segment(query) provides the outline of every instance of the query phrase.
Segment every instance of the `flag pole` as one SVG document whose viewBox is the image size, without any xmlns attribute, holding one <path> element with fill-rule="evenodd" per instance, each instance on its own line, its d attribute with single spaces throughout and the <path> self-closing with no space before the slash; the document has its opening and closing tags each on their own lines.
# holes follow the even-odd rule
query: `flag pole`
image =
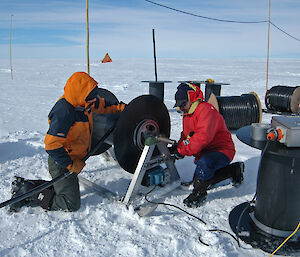
<svg viewBox="0 0 300 257">
<path fill-rule="evenodd" d="M 11 14 L 10 21 L 10 64 L 11 74 L 11 78 L 13 81 L 13 77 L 12 64 L 12 48 L 11 44 L 12 38 L 12 18 L 13 14 Z"/>
<path fill-rule="evenodd" d="M 87 73 L 90 74 L 90 70 L 89 55 L 89 20 L 88 5 L 88 0 L 86 0 L 86 19 L 87 35 L 87 44 L 86 48 L 87 52 Z"/>
<path fill-rule="evenodd" d="M 155 80 L 157 83 L 157 71 L 156 58 L 156 54 L 155 39 L 155 33 L 154 29 L 152 29 L 153 43 L 154 58 L 155 73 Z"/>
</svg>

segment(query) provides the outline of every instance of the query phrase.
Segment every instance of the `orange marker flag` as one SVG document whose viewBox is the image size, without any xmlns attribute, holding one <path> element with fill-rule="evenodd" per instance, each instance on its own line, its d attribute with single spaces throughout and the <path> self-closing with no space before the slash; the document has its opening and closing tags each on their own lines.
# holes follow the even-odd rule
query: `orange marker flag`
<svg viewBox="0 0 300 257">
<path fill-rule="evenodd" d="M 103 58 L 101 62 L 103 63 L 112 62 L 112 60 L 108 54 L 107 52 L 104 58 Z"/>
</svg>

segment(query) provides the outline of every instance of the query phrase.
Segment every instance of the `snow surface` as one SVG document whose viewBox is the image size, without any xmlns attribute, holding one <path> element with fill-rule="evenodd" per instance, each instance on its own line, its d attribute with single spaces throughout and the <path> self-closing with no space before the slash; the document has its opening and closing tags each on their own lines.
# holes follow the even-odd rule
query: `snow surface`
<svg viewBox="0 0 300 257">
<path fill-rule="evenodd" d="M 255 192 L 257 172 L 261 152 L 240 142 L 232 130 L 233 137 L 237 152 L 234 161 L 244 161 L 246 166 L 244 183 L 237 189 L 228 184 L 212 189 L 208 194 L 208 200 L 201 208 L 193 209 L 185 208 L 182 202 L 189 192 L 180 189 L 165 201 L 183 208 L 207 222 L 207 226 L 173 207 L 160 206 L 149 216 L 141 218 L 131 208 L 127 210 L 120 202 L 111 202 L 92 191 L 81 186 L 82 205 L 78 212 L 70 213 L 61 211 L 47 212 L 39 208 L 23 208 L 20 213 L 8 214 L 7 207 L 0 209 L 0 256 L 165 256 L 268 256 L 269 254 L 241 242 L 242 248 L 229 236 L 223 233 L 211 233 L 208 229 L 217 228 L 232 232 L 228 223 L 229 213 L 235 206 L 252 198 Z M 0 67 L 0 202 L 10 199 L 11 182 L 16 175 L 31 179 L 50 179 L 47 169 L 47 155 L 44 150 L 44 137 L 48 128 L 47 115 L 58 98 L 62 95 L 64 85 L 71 74 L 77 71 L 86 71 L 85 61 L 63 60 L 13 60 L 13 80 L 11 80 L 9 61 L 1 59 Z M 221 95 L 239 95 L 253 91 L 258 94 L 263 106 L 266 87 L 266 61 L 261 59 L 228 60 L 158 59 L 158 79 L 174 81 L 165 85 L 165 105 L 172 110 L 176 88 L 179 80 L 204 80 L 211 77 L 218 82 L 226 82 L 231 84 L 222 87 Z M 91 62 L 91 75 L 98 81 L 100 86 L 113 92 L 119 100 L 127 103 L 139 95 L 148 94 L 148 84 L 140 81 L 154 79 L 154 65 L 152 59 L 120 59 L 103 65 L 97 61 Z M 122 170 L 114 160 L 108 161 L 101 155 L 90 158 L 81 175 L 121 195 L 125 194 L 132 175 Z M 300 60 L 271 60 L 269 68 L 269 88 L 278 85 L 299 86 L 300 72 Z M 175 163 L 184 181 L 190 180 L 194 170 L 193 158 L 186 158 Z M 178 139 L 182 127 L 180 115 L 170 110 L 171 126 L 171 138 Z M 263 122 L 270 122 L 272 115 L 263 113 Z M 202 245 L 198 239 L 198 235 L 211 246 Z"/>
</svg>

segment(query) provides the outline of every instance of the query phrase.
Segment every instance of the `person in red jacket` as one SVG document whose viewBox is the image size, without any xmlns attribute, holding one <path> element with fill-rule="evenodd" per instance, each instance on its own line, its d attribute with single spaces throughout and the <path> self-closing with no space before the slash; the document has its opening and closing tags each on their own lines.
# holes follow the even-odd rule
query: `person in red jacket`
<svg viewBox="0 0 300 257">
<path fill-rule="evenodd" d="M 112 105 L 98 94 L 97 82 L 88 74 L 84 72 L 75 72 L 68 80 L 64 88 L 64 93 L 58 100 L 53 107 L 48 116 L 49 126 L 45 139 L 45 149 L 48 154 L 48 169 L 53 179 L 67 172 L 72 172 L 72 175 L 59 182 L 28 199 L 25 199 L 10 206 L 10 211 L 17 212 L 24 205 L 34 203 L 48 210 L 56 210 L 75 211 L 79 209 L 80 205 L 80 194 L 77 173 L 78 175 L 86 164 L 82 159 L 91 151 L 91 139 L 93 128 L 93 124 L 92 113 L 107 114 L 121 112 L 125 107 L 124 103 Z M 18 176 L 12 184 L 12 189 L 13 197 L 23 194 L 46 181 L 41 180 L 26 180 Z"/>
<path fill-rule="evenodd" d="M 244 164 L 241 162 L 230 164 L 234 157 L 235 153 L 235 147 L 230 133 L 227 128 L 224 120 L 221 114 L 209 103 L 203 101 L 203 94 L 199 87 L 190 83 L 181 83 L 177 88 L 175 96 L 176 104 L 173 106 L 178 108 L 182 113 L 183 119 L 183 130 L 180 139 L 175 147 L 171 148 L 171 152 L 178 156 L 194 156 L 196 167 L 193 182 L 193 192 L 184 200 L 184 204 L 190 207 L 198 207 L 205 201 L 208 187 L 230 177 L 235 185 L 241 184 L 243 177 Z"/>
</svg>

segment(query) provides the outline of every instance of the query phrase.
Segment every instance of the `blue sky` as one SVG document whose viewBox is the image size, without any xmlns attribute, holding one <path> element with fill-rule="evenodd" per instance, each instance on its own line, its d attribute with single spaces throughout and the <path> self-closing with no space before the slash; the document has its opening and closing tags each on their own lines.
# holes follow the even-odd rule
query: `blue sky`
<svg viewBox="0 0 300 257">
<path fill-rule="evenodd" d="M 267 23 L 255 24 L 247 24 L 225 23 L 200 18 L 173 11 L 150 3 L 144 0 L 89 0 L 90 42 L 90 60 L 102 59 L 107 51 L 114 58 L 143 58 L 153 57 L 152 29 L 155 28 L 157 58 L 247 58 L 266 57 L 267 49 Z M 13 14 L 12 47 L 13 58 L 86 58 L 86 18 L 85 14 L 86 0 L 0 0 L 0 58 L 9 58 L 9 47 L 10 15 Z M 200 0 L 153 0 L 155 2 L 198 15 L 227 20 L 250 21 L 267 20 L 269 0 Z M 300 0 L 271 0 L 271 20 L 276 25 L 297 38 L 300 38 L 299 28 L 300 24 Z M 270 57 L 277 58 L 300 58 L 300 42 L 287 36 L 271 25 L 270 44 Z"/>
</svg>

